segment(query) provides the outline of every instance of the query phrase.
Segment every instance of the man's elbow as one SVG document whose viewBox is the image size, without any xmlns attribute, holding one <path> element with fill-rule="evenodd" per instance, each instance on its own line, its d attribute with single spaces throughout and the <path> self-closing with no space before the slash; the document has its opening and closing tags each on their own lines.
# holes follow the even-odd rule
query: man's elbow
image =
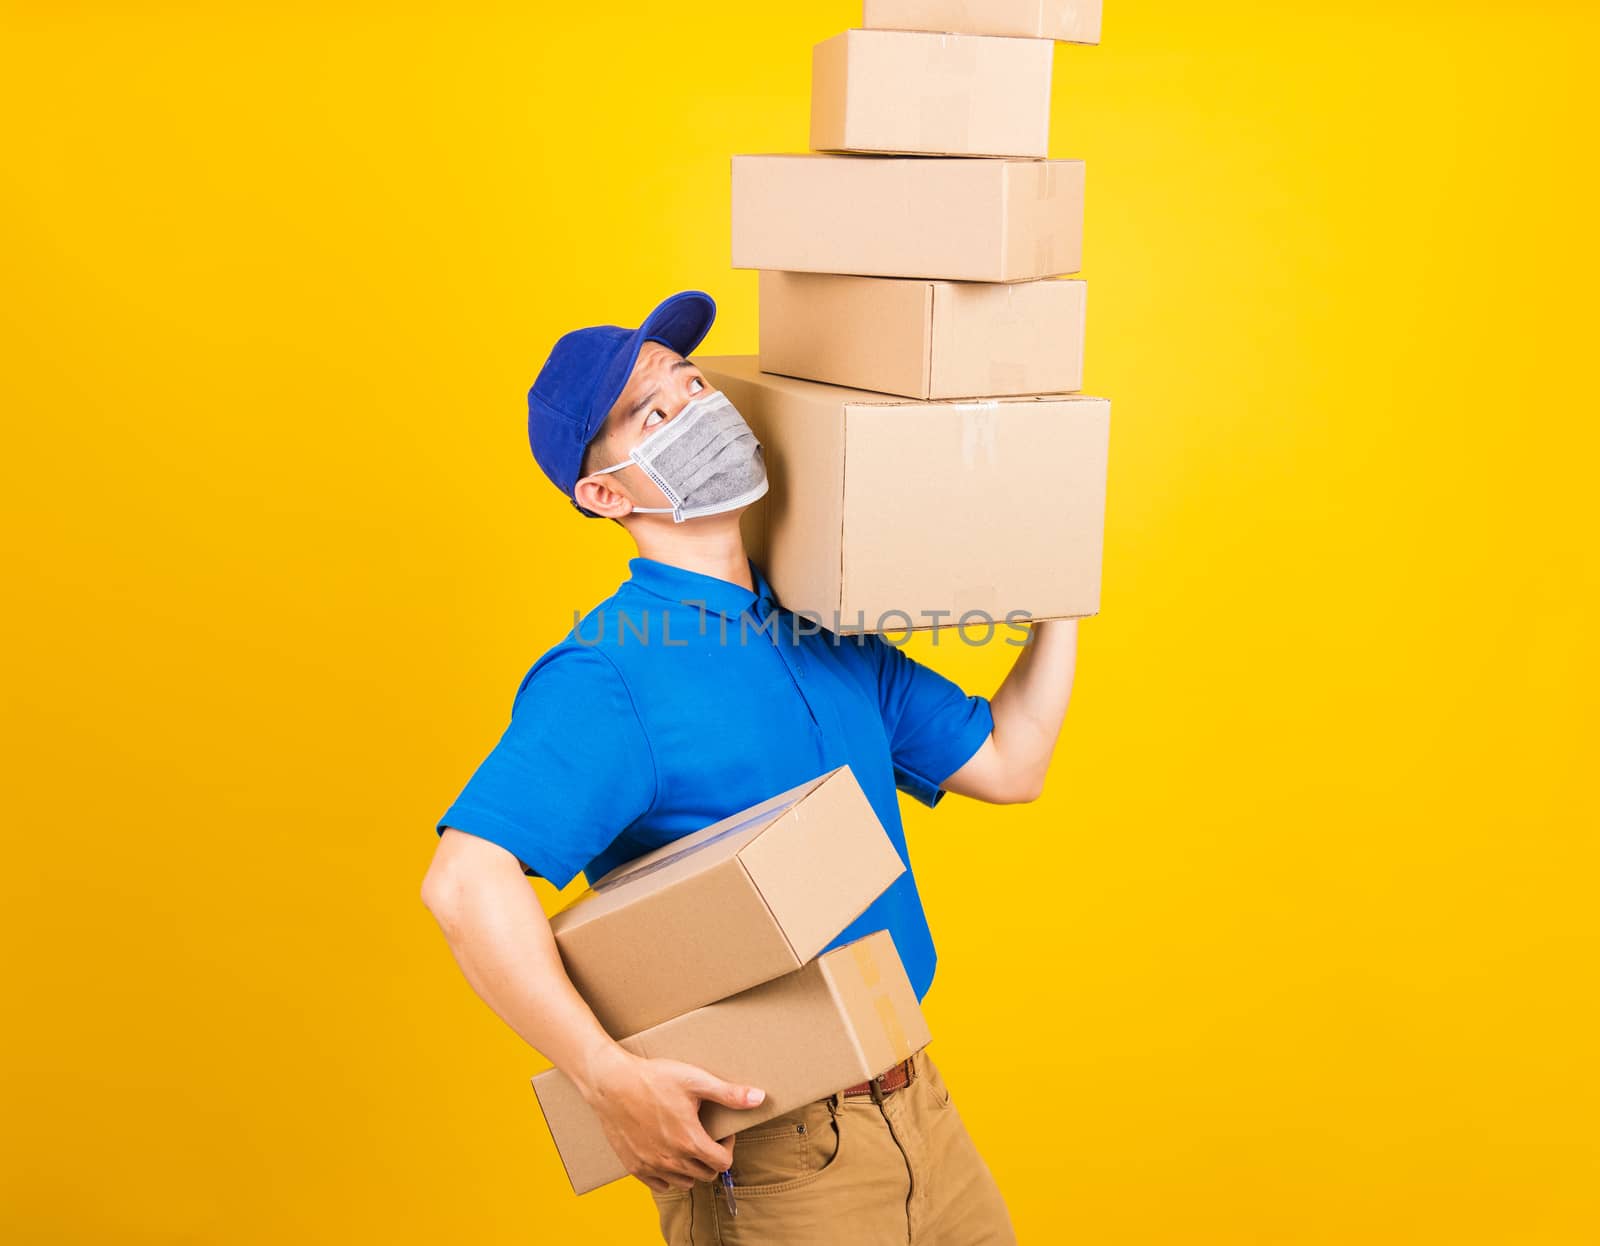
<svg viewBox="0 0 1600 1246">
<path fill-rule="evenodd" d="M 1001 754 L 992 737 L 973 759 L 947 778 L 940 786 L 946 790 L 991 804 L 1014 804 L 1035 801 L 1043 792 L 1046 766 L 1024 767 L 1012 764 Z"/>
<path fill-rule="evenodd" d="M 421 886 L 421 901 L 444 926 L 448 927 L 463 913 L 481 908 L 489 896 L 511 883 L 525 882 L 523 869 L 517 857 L 498 844 L 452 827 L 445 827 Z"/>
<path fill-rule="evenodd" d="M 422 880 L 420 895 L 422 904 L 442 923 L 448 913 L 453 912 L 459 896 L 459 883 L 437 867 L 437 861 L 429 869 Z"/>
<path fill-rule="evenodd" d="M 1040 774 L 1019 777 L 1011 780 L 1006 786 L 1003 793 L 994 803 L 1014 804 L 1030 803 L 1036 800 L 1042 795 L 1044 787 L 1044 776 Z"/>
<path fill-rule="evenodd" d="M 946 789 L 990 804 L 1003 805 L 1030 803 L 1042 795 L 1043 779 L 1039 778 L 997 775 L 982 783 L 946 784 Z"/>
<path fill-rule="evenodd" d="M 446 925 L 460 910 L 468 884 L 466 878 L 470 844 L 464 843 L 462 833 L 446 827 L 419 888 L 421 901 L 442 925 Z"/>
<path fill-rule="evenodd" d="M 1047 763 L 1043 765 L 1003 767 L 997 782 L 997 793 L 990 798 L 994 803 L 1011 804 L 1029 803 L 1038 799 L 1042 794 L 1045 784 Z"/>
</svg>

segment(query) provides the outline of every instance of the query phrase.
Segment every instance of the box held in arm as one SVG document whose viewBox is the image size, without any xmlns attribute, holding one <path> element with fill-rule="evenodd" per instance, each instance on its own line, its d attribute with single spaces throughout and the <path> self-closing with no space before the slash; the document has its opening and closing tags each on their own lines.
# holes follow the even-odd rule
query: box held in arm
<svg viewBox="0 0 1600 1246">
<path fill-rule="evenodd" d="M 705 1101 L 700 1118 L 711 1138 L 723 1138 L 875 1076 L 924 1047 L 932 1037 L 889 933 L 883 929 L 826 952 L 793 972 L 621 1040 L 621 1046 L 639 1056 L 687 1061 L 723 1079 L 762 1088 L 767 1096 L 757 1108 L 735 1109 Z M 554 1068 L 530 1079 L 573 1189 L 580 1195 L 629 1174 L 607 1140 L 597 1117 L 572 1080 Z"/>
<path fill-rule="evenodd" d="M 841 767 L 618 866 L 550 921 L 568 977 L 612 1038 L 619 1038 L 799 968 L 841 933 L 904 871 L 904 863 L 849 768 Z"/>
</svg>

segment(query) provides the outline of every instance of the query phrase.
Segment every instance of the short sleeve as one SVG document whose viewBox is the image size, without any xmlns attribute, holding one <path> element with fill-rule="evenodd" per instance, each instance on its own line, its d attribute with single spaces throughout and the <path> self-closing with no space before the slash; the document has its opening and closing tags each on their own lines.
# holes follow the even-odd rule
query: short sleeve
<svg viewBox="0 0 1600 1246">
<path fill-rule="evenodd" d="M 525 873 L 540 876 L 562 889 L 655 801 L 655 773 L 648 742 L 625 683 L 612 662 L 597 649 L 568 641 L 546 653 L 527 673 L 514 699 L 510 723 L 437 824 L 438 835 L 450 826 L 496 843 L 517 857 Z"/>
<path fill-rule="evenodd" d="M 992 706 L 986 697 L 966 694 L 956 683 L 874 634 L 860 638 L 863 650 L 875 667 L 880 709 L 890 744 L 897 787 L 930 807 L 943 798 L 942 782 L 972 758 L 993 730 Z"/>
</svg>

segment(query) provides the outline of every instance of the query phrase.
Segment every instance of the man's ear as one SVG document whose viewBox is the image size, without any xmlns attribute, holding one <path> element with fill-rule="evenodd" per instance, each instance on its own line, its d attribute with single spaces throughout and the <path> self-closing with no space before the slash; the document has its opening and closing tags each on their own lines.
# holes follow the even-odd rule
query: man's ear
<svg viewBox="0 0 1600 1246">
<path fill-rule="evenodd" d="M 602 517 L 619 520 L 632 512 L 634 503 L 611 484 L 612 474 L 590 474 L 577 481 L 574 490 L 575 499 L 584 508 Z"/>
</svg>

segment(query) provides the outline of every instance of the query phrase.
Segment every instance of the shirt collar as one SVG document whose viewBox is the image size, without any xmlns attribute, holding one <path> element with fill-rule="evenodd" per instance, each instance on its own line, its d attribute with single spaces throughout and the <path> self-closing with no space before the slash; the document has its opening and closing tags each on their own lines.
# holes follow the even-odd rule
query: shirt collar
<svg viewBox="0 0 1600 1246">
<path fill-rule="evenodd" d="M 630 583 L 645 591 L 675 603 L 686 603 L 697 608 L 703 603 L 706 610 L 734 620 L 753 606 L 763 603 L 754 613 L 762 617 L 778 607 L 771 587 L 753 560 L 746 559 L 756 591 L 752 591 L 730 581 L 657 560 L 640 556 L 629 559 Z"/>
</svg>

